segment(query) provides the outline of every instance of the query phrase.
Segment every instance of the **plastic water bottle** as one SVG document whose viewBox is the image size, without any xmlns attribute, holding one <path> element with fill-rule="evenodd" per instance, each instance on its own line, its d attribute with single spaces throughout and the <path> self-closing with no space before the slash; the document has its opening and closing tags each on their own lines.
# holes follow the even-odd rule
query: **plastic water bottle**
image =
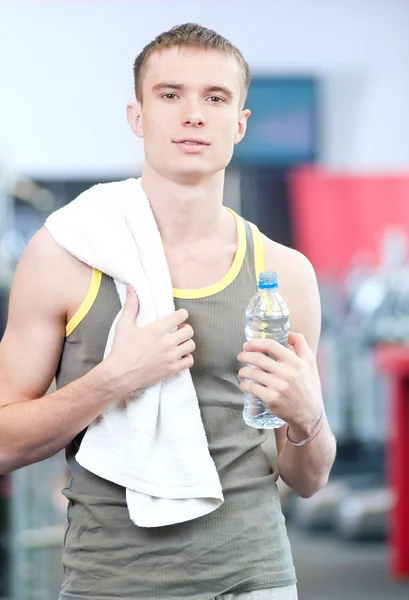
<svg viewBox="0 0 409 600">
<path fill-rule="evenodd" d="M 278 284 L 276 272 L 260 272 L 258 286 L 258 291 L 251 300 L 245 312 L 245 336 L 247 340 L 258 338 L 273 339 L 286 347 L 288 343 L 288 333 L 290 325 L 289 318 L 289 310 L 284 300 L 278 292 Z M 273 429 L 282 427 L 285 422 L 268 410 L 262 400 L 246 392 L 244 398 L 243 418 L 247 425 L 259 429 Z"/>
</svg>

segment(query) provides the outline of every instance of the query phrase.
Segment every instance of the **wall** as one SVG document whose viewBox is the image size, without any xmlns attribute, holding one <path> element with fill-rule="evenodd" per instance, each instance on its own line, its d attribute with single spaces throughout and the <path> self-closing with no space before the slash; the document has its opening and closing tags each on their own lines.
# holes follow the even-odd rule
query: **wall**
<svg viewBox="0 0 409 600">
<path fill-rule="evenodd" d="M 266 0 L 149 1 L 47 0 L 0 0 L 0 156 L 28 175 L 40 177 L 122 177 L 132 173 L 142 162 L 142 144 L 129 132 L 125 117 L 125 105 L 132 97 L 132 64 L 137 52 L 158 33 L 180 22 L 195 21 L 214 28 L 232 40 L 243 52 L 255 73 L 317 73 L 323 80 L 322 160 L 331 167 L 349 169 L 396 169 L 409 167 L 409 72 L 407 68 L 409 53 L 409 2 L 402 0 Z"/>
</svg>

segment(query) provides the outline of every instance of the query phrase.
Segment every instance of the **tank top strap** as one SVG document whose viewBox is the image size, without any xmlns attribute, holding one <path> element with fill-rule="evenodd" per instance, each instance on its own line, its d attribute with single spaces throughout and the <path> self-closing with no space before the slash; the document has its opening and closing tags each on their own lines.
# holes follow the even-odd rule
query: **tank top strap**
<svg viewBox="0 0 409 600">
<path fill-rule="evenodd" d="M 248 221 L 243 218 L 246 235 L 246 253 L 243 264 L 242 271 L 248 273 L 257 286 L 257 284 L 260 272 L 264 270 L 264 256 L 262 234 L 256 225 Z"/>
</svg>

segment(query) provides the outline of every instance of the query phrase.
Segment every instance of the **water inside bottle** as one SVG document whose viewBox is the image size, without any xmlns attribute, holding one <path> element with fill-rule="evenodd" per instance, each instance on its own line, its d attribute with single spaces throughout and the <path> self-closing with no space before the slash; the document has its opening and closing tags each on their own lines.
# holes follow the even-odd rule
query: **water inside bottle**
<svg viewBox="0 0 409 600">
<path fill-rule="evenodd" d="M 258 315 L 246 314 L 245 331 L 246 340 L 261 338 L 266 339 L 273 339 L 277 341 L 281 344 L 287 347 L 288 332 L 289 328 L 288 316 L 270 316 L 266 315 L 261 318 Z"/>
<path fill-rule="evenodd" d="M 262 319 L 258 315 L 246 314 L 245 331 L 246 339 L 273 339 L 287 348 L 288 332 L 289 326 L 288 315 L 282 316 L 264 315 Z M 260 429 L 273 429 L 281 427 L 286 423 L 267 409 L 262 400 L 251 395 L 252 394 L 244 393 L 244 404 L 243 417 L 246 424 L 252 427 Z"/>
</svg>

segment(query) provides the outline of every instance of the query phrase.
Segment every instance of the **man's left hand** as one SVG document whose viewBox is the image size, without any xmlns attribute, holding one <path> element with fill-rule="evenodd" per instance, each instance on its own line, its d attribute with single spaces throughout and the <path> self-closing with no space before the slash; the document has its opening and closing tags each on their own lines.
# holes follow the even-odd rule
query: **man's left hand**
<svg viewBox="0 0 409 600">
<path fill-rule="evenodd" d="M 241 389 L 261 399 L 269 410 L 290 425 L 292 431 L 307 436 L 311 433 L 321 414 L 323 402 L 321 389 L 316 360 L 303 335 L 299 333 L 290 332 L 288 339 L 288 349 L 272 339 L 254 339 L 247 342 L 243 345 L 243 350 L 238 356 L 238 360 L 246 365 L 239 370 L 238 374 L 240 378 L 245 379 L 240 384 Z"/>
</svg>

